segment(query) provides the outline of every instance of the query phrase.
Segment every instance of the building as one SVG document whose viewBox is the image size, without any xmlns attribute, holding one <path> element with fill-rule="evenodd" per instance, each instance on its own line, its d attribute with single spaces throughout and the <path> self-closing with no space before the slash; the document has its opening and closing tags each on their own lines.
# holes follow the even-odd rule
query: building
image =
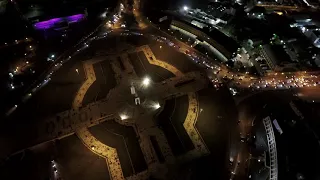
<svg viewBox="0 0 320 180">
<path fill-rule="evenodd" d="M 315 47 L 320 48 L 320 29 L 318 30 L 313 30 L 309 32 L 307 37 L 309 38 Z"/>
<path fill-rule="evenodd" d="M 315 47 L 320 48 L 320 23 L 316 21 L 313 20 L 307 16 L 296 16 L 294 17 L 295 23 L 290 24 L 290 27 L 295 28 L 293 27 L 299 28 L 302 33 L 308 38 Z"/>
<path fill-rule="evenodd" d="M 282 46 L 281 46 L 266 44 L 267 45 L 263 45 L 260 49 L 260 53 L 264 58 L 271 70 L 276 71 L 284 71 L 289 70 L 296 69 L 296 63 L 292 62 L 290 58 L 284 50 Z"/>
</svg>

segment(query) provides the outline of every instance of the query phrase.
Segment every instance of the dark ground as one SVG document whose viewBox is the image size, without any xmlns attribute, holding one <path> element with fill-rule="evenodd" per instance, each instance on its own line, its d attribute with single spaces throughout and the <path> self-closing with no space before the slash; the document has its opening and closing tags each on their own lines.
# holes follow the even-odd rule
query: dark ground
<svg viewBox="0 0 320 180">
<path fill-rule="evenodd" d="M 188 108 L 188 99 L 187 95 L 172 99 L 166 101 L 165 104 L 163 111 L 158 115 L 157 119 L 157 123 L 161 128 L 163 130 L 166 137 L 174 155 L 177 156 L 181 155 L 195 148 L 186 131 L 183 126 L 183 122 L 184 122 L 187 114 Z"/>
<path fill-rule="evenodd" d="M 200 69 L 193 61 L 189 60 L 188 56 L 182 53 L 176 51 L 174 48 L 164 44 L 164 43 L 157 42 L 150 45 L 149 45 L 156 58 L 159 60 L 164 61 L 176 67 L 181 71 L 184 73 L 192 71 L 200 70 Z M 161 44 L 162 48 L 160 50 L 160 46 Z"/>
<path fill-rule="evenodd" d="M 56 152 L 57 154 L 56 159 L 58 166 L 58 171 L 61 171 L 62 179 L 73 179 L 86 180 L 90 179 L 94 180 L 94 179 L 98 180 L 103 179 L 107 180 L 110 179 L 108 170 L 107 165 L 105 159 L 104 159 L 93 153 L 85 146 L 82 144 L 81 140 L 76 137 L 76 135 L 72 135 L 57 142 L 56 147 Z"/>
<path fill-rule="evenodd" d="M 42 118 L 70 109 L 74 98 L 76 93 L 81 86 L 85 79 L 82 62 L 75 59 L 66 63 L 57 71 L 51 76 L 51 81 L 39 90 L 24 104 L 18 107 L 12 118 L 19 119 L 24 118 L 30 120 Z M 79 75 L 76 71 L 77 68 L 79 71 Z"/>
<path fill-rule="evenodd" d="M 169 71 L 161 67 L 150 64 L 149 63 L 144 53 L 141 50 L 141 52 L 129 54 L 129 58 L 131 63 L 134 67 L 136 73 L 138 77 L 142 78 L 146 76 L 148 76 L 155 82 L 160 82 L 164 80 L 175 76 Z"/>
<path fill-rule="evenodd" d="M 10 158 L 10 160 L 6 161 L 2 167 L 0 164 L 0 177 L 5 180 L 25 179 L 41 180 L 46 179 L 54 179 L 54 169 L 50 160 L 54 160 L 57 168 L 59 177 L 64 179 L 95 180 L 110 179 L 109 177 L 107 165 L 105 159 L 102 158 L 93 153 L 85 146 L 82 143 L 74 134 L 70 136 L 59 140 L 55 144 L 52 142 L 43 144 L 35 147 L 29 150 L 24 153 L 20 153 Z"/>
</svg>

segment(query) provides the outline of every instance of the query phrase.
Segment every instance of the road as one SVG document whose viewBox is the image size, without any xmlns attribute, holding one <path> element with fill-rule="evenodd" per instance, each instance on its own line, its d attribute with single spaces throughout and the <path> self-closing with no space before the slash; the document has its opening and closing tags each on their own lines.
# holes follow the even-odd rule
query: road
<svg viewBox="0 0 320 180">
<path fill-rule="evenodd" d="M 313 88 L 318 88 L 320 84 L 320 77 L 318 77 L 319 71 L 306 72 L 308 71 L 287 72 L 279 73 L 269 73 L 262 77 L 258 77 L 244 73 L 235 72 L 230 68 L 220 63 L 215 61 L 209 57 L 203 54 L 189 45 L 185 43 L 180 41 L 165 31 L 154 26 L 151 22 L 145 19 L 143 25 L 148 24 L 149 32 L 160 35 L 160 36 L 164 37 L 172 42 L 177 46 L 179 51 L 190 56 L 190 58 L 197 62 L 201 64 L 208 69 L 213 70 L 207 75 L 212 76 L 217 76 L 220 80 L 224 79 L 231 80 L 232 85 L 239 88 L 250 88 L 262 90 L 281 89 L 286 89 L 303 88 L 307 89 L 312 87 Z M 141 22 L 142 17 L 139 15 L 139 22 Z M 162 40 L 165 42 L 167 40 Z"/>
</svg>

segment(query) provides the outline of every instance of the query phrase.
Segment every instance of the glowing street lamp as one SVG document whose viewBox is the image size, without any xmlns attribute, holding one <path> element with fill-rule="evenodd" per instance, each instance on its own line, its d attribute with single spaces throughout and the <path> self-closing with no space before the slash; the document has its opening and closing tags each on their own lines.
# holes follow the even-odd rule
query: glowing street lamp
<svg viewBox="0 0 320 180">
<path fill-rule="evenodd" d="M 52 53 L 51 58 L 54 58 L 56 56 L 53 54 Z"/>
<path fill-rule="evenodd" d="M 142 82 L 142 83 L 144 86 L 148 86 L 150 83 L 150 78 L 146 77 L 145 77 Z"/>
<path fill-rule="evenodd" d="M 124 120 L 129 118 L 127 115 L 123 114 L 120 115 L 121 120 Z"/>
<path fill-rule="evenodd" d="M 159 109 L 161 107 L 159 103 L 157 103 L 153 105 L 154 110 L 155 109 Z"/>
<path fill-rule="evenodd" d="M 185 7 L 184 5 L 183 10 L 187 11 L 189 9 L 186 5 Z"/>
</svg>

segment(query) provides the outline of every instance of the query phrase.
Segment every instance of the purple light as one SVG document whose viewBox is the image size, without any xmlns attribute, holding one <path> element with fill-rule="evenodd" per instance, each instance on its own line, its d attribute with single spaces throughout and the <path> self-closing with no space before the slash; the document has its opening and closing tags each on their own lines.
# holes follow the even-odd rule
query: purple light
<svg viewBox="0 0 320 180">
<path fill-rule="evenodd" d="M 67 16 L 69 17 L 55 18 L 46 21 L 42 21 L 34 24 L 34 28 L 38 30 L 44 29 L 48 29 L 53 28 L 55 24 L 60 23 L 64 21 L 67 21 L 69 23 L 73 23 L 78 22 L 84 19 L 85 17 L 85 15 L 83 14 L 76 14 L 78 15 Z"/>
<path fill-rule="evenodd" d="M 48 29 L 53 27 L 54 25 L 54 24 L 62 22 L 64 20 L 61 18 L 55 18 L 45 21 L 39 22 L 34 24 L 34 27 L 37 29 Z"/>
<path fill-rule="evenodd" d="M 67 21 L 70 23 L 78 22 L 82 20 L 83 18 L 84 20 L 84 14 L 76 14 L 78 15 L 74 15 L 66 17 Z"/>
</svg>

